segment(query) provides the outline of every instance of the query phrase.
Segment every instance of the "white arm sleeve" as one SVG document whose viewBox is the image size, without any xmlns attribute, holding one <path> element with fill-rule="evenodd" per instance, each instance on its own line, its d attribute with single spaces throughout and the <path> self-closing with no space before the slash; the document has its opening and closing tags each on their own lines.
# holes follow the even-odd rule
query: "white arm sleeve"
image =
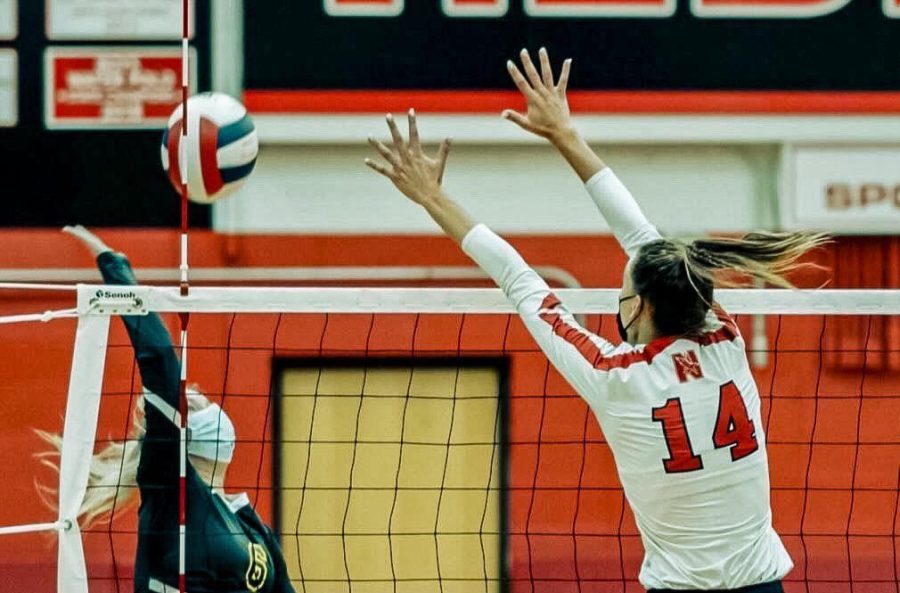
<svg viewBox="0 0 900 593">
<path fill-rule="evenodd" d="M 462 240 L 462 249 L 486 272 L 490 275 L 514 306 L 532 336 L 553 365 L 584 399 L 595 404 L 605 391 L 604 360 L 616 350 L 611 343 L 589 332 L 580 326 L 573 316 L 551 291 L 546 283 L 523 259 L 513 247 L 483 224 L 478 224 Z"/>
<path fill-rule="evenodd" d="M 633 257 L 643 244 L 662 238 L 659 232 L 646 218 L 630 192 L 608 166 L 596 174 L 586 182 L 585 187 L 602 215 L 609 225 L 618 241 L 629 257 Z"/>
</svg>

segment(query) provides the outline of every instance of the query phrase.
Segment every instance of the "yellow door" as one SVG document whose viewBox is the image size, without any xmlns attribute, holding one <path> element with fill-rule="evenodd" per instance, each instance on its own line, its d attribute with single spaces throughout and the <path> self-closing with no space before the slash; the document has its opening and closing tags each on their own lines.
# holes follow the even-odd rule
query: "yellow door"
<svg viewBox="0 0 900 593">
<path fill-rule="evenodd" d="M 285 559 L 298 592 L 329 593 L 355 593 L 489 593 L 500 589 L 500 371 L 486 366 L 368 366 L 336 366 L 293 368 L 281 373 L 281 530 Z"/>
</svg>

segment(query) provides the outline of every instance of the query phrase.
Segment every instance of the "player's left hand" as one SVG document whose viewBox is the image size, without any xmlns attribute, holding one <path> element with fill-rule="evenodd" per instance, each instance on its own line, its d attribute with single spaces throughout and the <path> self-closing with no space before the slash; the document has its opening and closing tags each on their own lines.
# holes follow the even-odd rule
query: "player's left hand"
<svg viewBox="0 0 900 593">
<path fill-rule="evenodd" d="M 414 110 L 410 110 L 408 115 L 409 123 L 409 142 L 404 140 L 392 115 L 387 115 L 387 123 L 393 139 L 389 146 L 370 136 L 369 142 L 387 162 L 388 166 L 366 158 L 366 165 L 391 180 L 402 193 L 418 204 L 423 204 L 428 200 L 436 198 L 441 192 L 441 186 L 450 148 L 450 139 L 445 139 L 441 145 L 436 156 L 432 157 L 426 154 L 421 144 Z"/>
</svg>

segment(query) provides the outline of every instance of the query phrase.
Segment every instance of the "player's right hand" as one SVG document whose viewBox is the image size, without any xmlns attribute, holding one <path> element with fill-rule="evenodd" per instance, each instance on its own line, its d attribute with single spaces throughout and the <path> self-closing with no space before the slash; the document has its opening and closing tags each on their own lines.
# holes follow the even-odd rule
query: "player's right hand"
<svg viewBox="0 0 900 593">
<path fill-rule="evenodd" d="M 95 257 L 104 252 L 111 251 L 111 248 L 96 235 L 80 224 L 72 226 L 68 225 L 63 227 L 62 231 L 79 239 L 82 243 L 91 253 Z"/>
<path fill-rule="evenodd" d="M 522 50 L 520 56 L 525 72 L 524 76 L 512 59 L 507 62 L 507 68 L 512 79 L 527 101 L 527 113 L 523 114 L 511 109 L 506 109 L 501 116 L 515 123 L 527 131 L 551 140 L 556 136 L 565 132 L 571 128 L 570 113 L 566 92 L 572 60 L 568 59 L 564 61 L 558 82 L 554 82 L 554 77 L 548 54 L 545 48 L 541 48 L 539 52 L 541 70 L 539 74 L 526 48 Z"/>
<path fill-rule="evenodd" d="M 441 194 L 441 188 L 450 148 L 450 139 L 446 139 L 440 146 L 436 156 L 432 157 L 425 152 L 421 144 L 414 109 L 408 113 L 409 129 L 409 141 L 404 139 L 392 115 L 387 115 L 387 122 L 392 138 L 390 143 L 386 144 L 372 137 L 368 141 L 388 164 L 385 164 L 368 159 L 364 160 L 367 166 L 390 180 L 400 191 L 414 202 L 421 205 Z"/>
</svg>

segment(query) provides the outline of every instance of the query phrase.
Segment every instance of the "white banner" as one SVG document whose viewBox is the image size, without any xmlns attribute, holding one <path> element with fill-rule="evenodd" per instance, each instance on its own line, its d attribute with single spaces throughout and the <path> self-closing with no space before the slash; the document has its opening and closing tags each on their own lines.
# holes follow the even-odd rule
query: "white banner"
<svg viewBox="0 0 900 593">
<path fill-rule="evenodd" d="M 0 0 L 0 39 L 5 40 L 14 39 L 18 33 L 18 25 L 17 4 L 18 0 Z"/>
<path fill-rule="evenodd" d="M 182 0 L 46 0 L 46 26 L 48 38 L 52 40 L 176 40 L 182 38 L 183 9 Z M 194 27 L 194 2 L 189 2 L 191 9 L 189 17 L 192 36 Z"/>
<path fill-rule="evenodd" d="M 18 89 L 18 79 L 17 56 L 14 50 L 5 50 L 0 50 L 0 127 L 10 127 L 16 125 L 18 117 L 17 101 Z"/>
<path fill-rule="evenodd" d="M 781 218 L 783 226 L 788 229 L 804 228 L 851 234 L 900 234 L 900 145 L 870 146 L 812 146 L 790 145 L 785 147 L 783 161 Z"/>
</svg>

